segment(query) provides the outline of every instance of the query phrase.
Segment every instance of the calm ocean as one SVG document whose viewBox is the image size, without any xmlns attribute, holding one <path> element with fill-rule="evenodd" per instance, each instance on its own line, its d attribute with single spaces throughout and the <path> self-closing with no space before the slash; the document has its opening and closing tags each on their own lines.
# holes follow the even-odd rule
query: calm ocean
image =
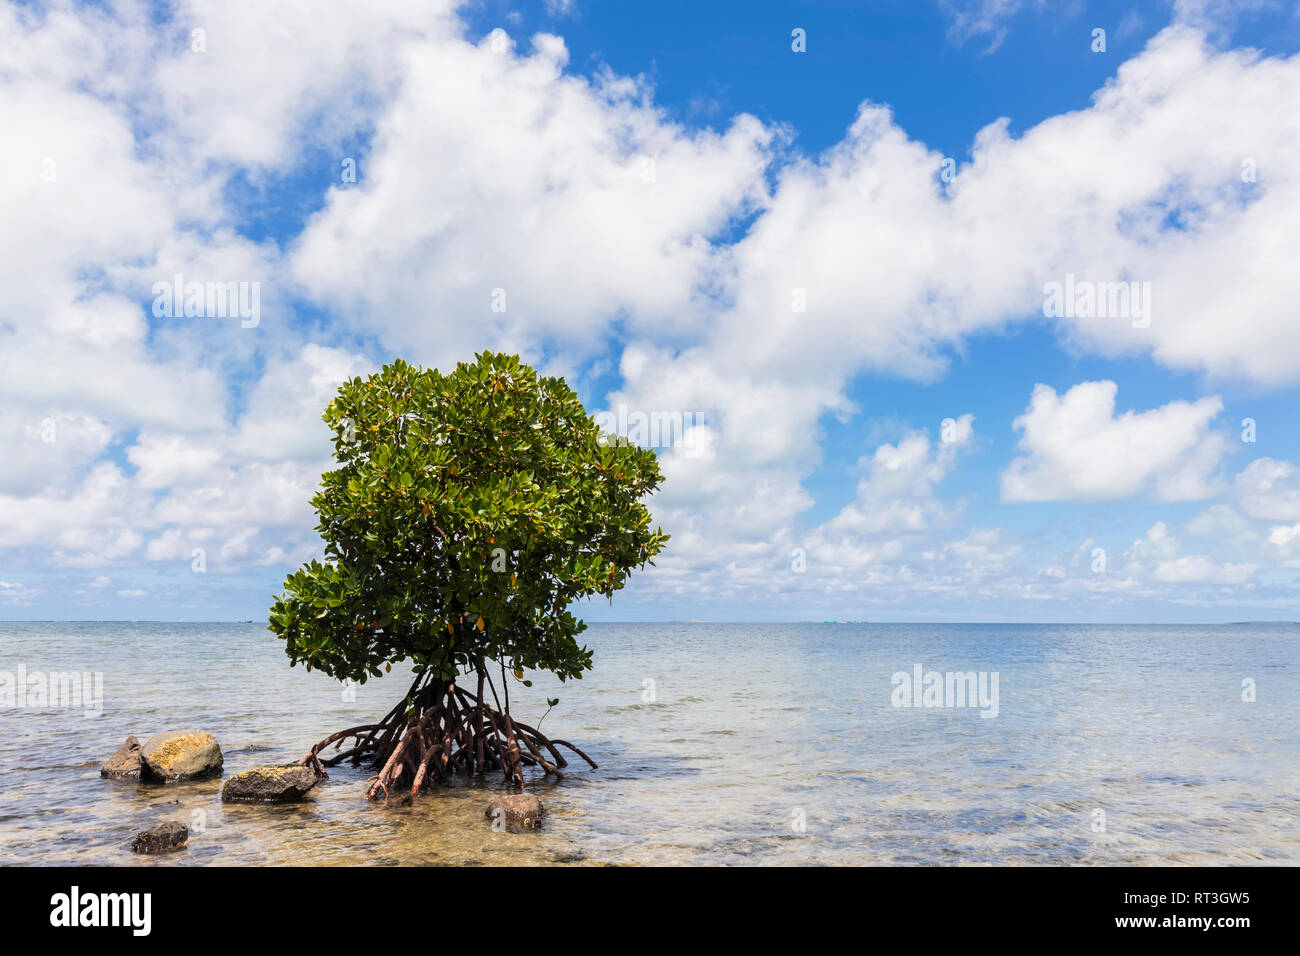
<svg viewBox="0 0 1300 956">
<path fill-rule="evenodd" d="M 338 767 L 307 803 L 294 806 L 222 806 L 219 781 L 152 787 L 100 779 L 98 769 L 127 735 L 193 727 L 214 733 L 225 752 L 226 772 L 296 759 L 325 734 L 384 715 L 410 683 L 405 667 L 348 695 L 337 681 L 289 667 L 280 643 L 258 624 L 0 623 L 0 672 L 102 672 L 103 714 L 46 706 L 0 706 L 0 857 L 5 864 L 238 865 L 631 863 L 636 864 L 1300 864 L 1300 627 L 1285 625 L 1187 626 L 759 624 L 593 624 L 582 639 L 596 651 L 594 673 L 566 686 L 545 678 L 511 691 L 515 714 L 535 723 L 549 695 L 562 698 L 541 729 L 583 747 L 601 766 L 595 771 L 576 761 L 563 783 L 532 780 L 550 815 L 540 834 L 494 833 L 482 813 L 501 783 L 495 776 L 458 784 L 403 808 L 368 804 L 362 795 L 369 770 Z M 911 674 L 921 671 L 981 673 L 995 706 L 903 707 L 894 674 Z M 165 857 L 135 857 L 125 847 L 135 832 L 170 819 L 191 825 L 190 849 Z"/>
</svg>

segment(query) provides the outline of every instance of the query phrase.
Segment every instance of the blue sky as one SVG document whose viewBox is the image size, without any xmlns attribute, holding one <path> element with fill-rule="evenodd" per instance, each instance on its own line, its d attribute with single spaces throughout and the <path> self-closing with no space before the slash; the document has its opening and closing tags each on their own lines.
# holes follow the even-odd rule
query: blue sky
<svg viewBox="0 0 1300 956">
<path fill-rule="evenodd" d="M 1295 618 L 1300 545 L 1295 293 L 1300 20 L 1294 4 L 1207 2 L 1167 4 L 928 2 L 774 4 L 570 2 L 433 5 L 388 0 L 360 19 L 310 4 L 292 38 L 255 4 L 15 4 L 1 7 L 0 118 L 18 143 L 7 166 L 6 287 L 18 290 L 0 310 L 0 430 L 14 451 L 0 478 L 0 618 L 260 619 L 285 574 L 318 548 L 306 503 L 329 452 L 318 413 L 339 380 L 397 357 L 440 366 L 484 348 L 509 349 L 574 383 L 590 409 L 698 414 L 708 424 L 661 449 L 668 481 L 653 510 L 674 538 L 667 554 L 614 601 L 584 608 L 591 619 L 1210 621 Z M 1068 273 L 1093 284 L 1128 280 L 1151 288 L 1152 316 L 1047 316 L 1043 289 Z M 156 314 L 153 290 L 180 272 L 188 280 L 257 284 L 258 316 Z M 511 305 L 495 313 L 485 303 L 500 288 Z"/>
</svg>

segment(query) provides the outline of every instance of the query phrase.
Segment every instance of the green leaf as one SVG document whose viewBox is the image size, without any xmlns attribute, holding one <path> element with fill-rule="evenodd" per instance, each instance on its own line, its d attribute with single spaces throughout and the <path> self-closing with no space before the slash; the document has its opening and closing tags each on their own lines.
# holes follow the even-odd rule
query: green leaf
<svg viewBox="0 0 1300 956">
<path fill-rule="evenodd" d="M 567 609 L 573 602 L 621 589 L 629 572 L 652 561 L 669 537 L 651 524 L 645 500 L 663 481 L 654 452 L 627 444 L 600 445 L 599 430 L 563 378 L 540 376 L 516 357 L 485 352 L 445 373 L 396 360 L 369 377 L 346 381 L 325 409 L 324 420 L 338 427 L 345 418 L 353 424 L 356 441 L 335 443 L 336 468 L 324 474 L 313 498 L 326 561 L 312 560 L 288 577 L 268 614 L 268 628 L 284 641 L 287 657 L 340 679 L 378 677 L 389 664 L 409 660 L 451 678 L 503 660 L 565 679 L 582 677 L 593 656 L 574 639 L 586 626 Z"/>
</svg>

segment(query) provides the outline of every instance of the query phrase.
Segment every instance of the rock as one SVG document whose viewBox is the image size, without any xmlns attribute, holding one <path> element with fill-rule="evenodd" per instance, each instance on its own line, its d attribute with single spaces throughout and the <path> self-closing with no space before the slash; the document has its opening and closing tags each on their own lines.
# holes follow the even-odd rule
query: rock
<svg viewBox="0 0 1300 956">
<path fill-rule="evenodd" d="M 212 735 L 202 731 L 187 730 L 154 734 L 146 741 L 141 750 L 141 779 L 155 782 L 198 779 L 219 775 L 223 766 L 223 756 L 216 740 Z"/>
<path fill-rule="evenodd" d="M 135 736 L 129 736 L 110 759 L 103 766 L 100 772 L 102 777 L 109 778 L 132 778 L 139 779 L 141 772 L 141 745 Z"/>
<path fill-rule="evenodd" d="M 223 785 L 221 796 L 223 802 L 252 802 L 281 803 L 301 800 L 320 780 L 311 768 L 293 764 L 279 766 L 263 766 L 244 771 L 228 778 Z"/>
<path fill-rule="evenodd" d="M 134 839 L 131 845 L 132 852 L 150 854 L 168 852 L 186 848 L 188 841 L 188 828 L 183 824 L 173 822 L 162 824 L 152 829 L 139 833 Z"/>
<path fill-rule="evenodd" d="M 544 809 L 538 797 L 532 794 L 522 793 L 494 799 L 487 807 L 485 815 L 491 822 L 494 829 L 502 829 L 512 832 L 521 832 L 540 828 Z"/>
</svg>

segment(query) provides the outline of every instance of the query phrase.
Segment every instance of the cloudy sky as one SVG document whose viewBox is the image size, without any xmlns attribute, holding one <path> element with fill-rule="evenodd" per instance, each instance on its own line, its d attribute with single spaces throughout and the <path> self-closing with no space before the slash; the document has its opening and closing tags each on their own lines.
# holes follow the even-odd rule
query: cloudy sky
<svg viewBox="0 0 1300 956">
<path fill-rule="evenodd" d="M 591 410 L 691 425 L 658 441 L 668 481 L 651 506 L 673 539 L 663 559 L 589 619 L 1294 620 L 1300 592 L 1300 18 L 1293 3 L 1199 1 L 1141 5 L 984 0 L 724 4 L 690 3 L 223 0 L 2 4 L 0 18 L 0 618 L 260 619 L 287 572 L 319 551 L 309 499 L 330 452 L 320 413 L 339 381 L 396 357 L 441 368 L 484 348 L 516 351 L 540 369 L 567 376 Z M 202 306 L 187 315 L 184 299 L 197 283 Z"/>
</svg>

